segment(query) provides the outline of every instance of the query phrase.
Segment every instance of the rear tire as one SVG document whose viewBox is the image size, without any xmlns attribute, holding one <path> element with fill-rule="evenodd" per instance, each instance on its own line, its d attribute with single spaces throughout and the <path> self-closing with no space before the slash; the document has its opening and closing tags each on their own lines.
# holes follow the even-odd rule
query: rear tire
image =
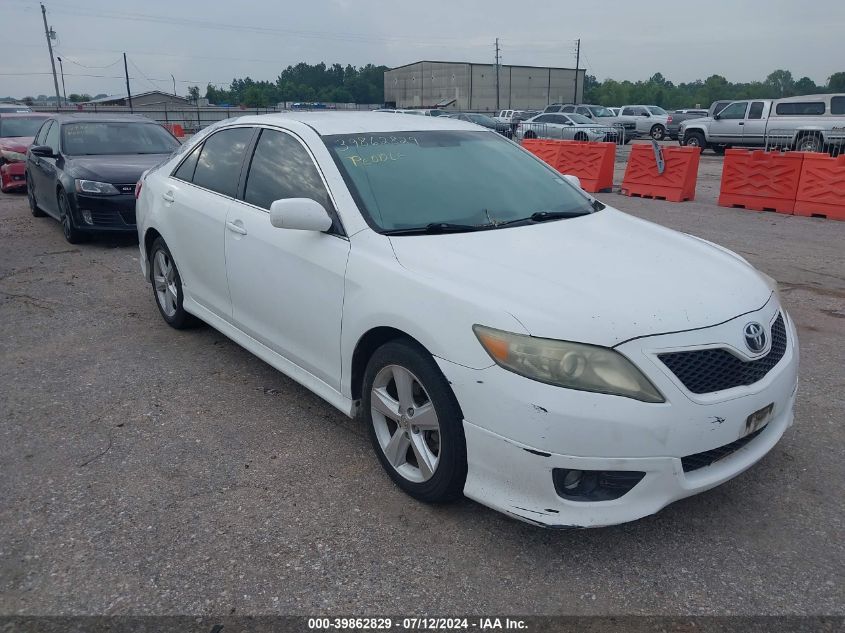
<svg viewBox="0 0 845 633">
<path fill-rule="evenodd" d="M 183 306 L 184 297 L 180 275 L 168 247 L 161 237 L 160 237 L 155 239 L 149 253 L 150 279 L 156 304 L 165 322 L 175 329 L 185 329 L 197 326 L 201 321 L 186 311 Z"/>
<path fill-rule="evenodd" d="M 524 133 L 523 138 L 526 139 L 535 139 L 537 136 L 535 132 L 531 130 L 529 130 Z"/>
<path fill-rule="evenodd" d="M 725 145 L 716 145 L 711 148 L 715 154 L 720 155 L 724 155 L 727 148 L 727 146 Z"/>
<path fill-rule="evenodd" d="M 586 134 L 582 132 L 578 132 L 574 137 L 574 140 L 584 142 L 588 141 L 588 138 Z"/>
<path fill-rule="evenodd" d="M 41 210 L 38 206 L 35 196 L 34 186 L 28 171 L 27 171 L 25 175 L 27 191 L 27 197 L 31 213 L 35 217 L 45 217 L 46 213 Z"/>
<path fill-rule="evenodd" d="M 366 424 L 376 454 L 381 464 L 395 484 L 412 497 L 428 503 L 447 502 L 461 497 L 467 474 L 466 443 L 463 428 L 463 416 L 453 392 L 431 355 L 415 342 L 398 338 L 377 349 L 369 361 L 364 375 L 361 415 Z"/>
<path fill-rule="evenodd" d="M 818 134 L 805 134 L 798 139 L 795 144 L 795 151 L 804 152 L 822 152 L 824 143 L 822 137 Z"/>
</svg>

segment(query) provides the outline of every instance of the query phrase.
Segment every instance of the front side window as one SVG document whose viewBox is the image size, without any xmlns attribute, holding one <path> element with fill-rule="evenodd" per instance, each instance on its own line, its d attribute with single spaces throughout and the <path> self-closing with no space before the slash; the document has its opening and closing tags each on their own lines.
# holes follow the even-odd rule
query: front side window
<svg viewBox="0 0 845 633">
<path fill-rule="evenodd" d="M 744 119 L 746 111 L 748 107 L 748 102 L 735 102 L 723 109 L 719 115 L 720 118 L 730 120 Z"/>
<path fill-rule="evenodd" d="M 247 147 L 253 135 L 253 128 L 242 127 L 223 130 L 212 135 L 204 143 L 198 159 L 193 178 L 193 183 L 198 186 L 229 196 L 235 197 L 243 158 Z"/>
<path fill-rule="evenodd" d="M 263 129 L 254 151 L 250 166 L 244 193 L 244 200 L 249 203 L 268 210 L 274 200 L 293 198 L 308 198 L 316 201 L 328 210 L 332 206 L 327 192 L 315 164 L 308 153 L 298 141 L 288 134 L 274 130 Z"/>
<path fill-rule="evenodd" d="M 71 155 L 111 155 L 134 154 L 169 154 L 179 147 L 179 142 L 160 125 L 153 123 L 85 121 L 81 122 L 65 123 L 61 129 L 62 145 L 65 153 Z"/>
<path fill-rule="evenodd" d="M 594 122 L 590 119 L 580 114 L 570 114 L 568 116 L 571 121 L 577 124 L 591 124 Z"/>
<path fill-rule="evenodd" d="M 59 149 L 59 129 L 60 127 L 58 123 L 54 123 L 49 130 L 46 137 L 44 144 L 51 147 L 54 153 L 58 153 Z"/>
<path fill-rule="evenodd" d="M 48 120 L 40 129 L 34 141 L 34 145 L 44 145 L 46 141 L 46 137 L 50 128 L 53 123 L 52 121 Z"/>
<path fill-rule="evenodd" d="M 668 112 L 661 108 L 657 106 L 651 106 L 646 109 L 653 115 L 660 116 L 667 116 Z"/>
<path fill-rule="evenodd" d="M 593 106 L 589 108 L 594 118 L 595 117 L 601 118 L 606 117 L 614 117 L 613 113 L 609 109 L 602 106 Z"/>
<path fill-rule="evenodd" d="M 376 230 L 385 231 L 427 229 L 440 224 L 457 224 L 464 230 L 499 227 L 506 222 L 519 222 L 538 212 L 557 213 L 573 216 L 593 212 L 591 203 L 557 172 L 499 135 L 478 131 L 434 131 L 381 133 L 366 135 L 336 135 L 323 137 L 326 145 L 365 217 Z"/>
</svg>

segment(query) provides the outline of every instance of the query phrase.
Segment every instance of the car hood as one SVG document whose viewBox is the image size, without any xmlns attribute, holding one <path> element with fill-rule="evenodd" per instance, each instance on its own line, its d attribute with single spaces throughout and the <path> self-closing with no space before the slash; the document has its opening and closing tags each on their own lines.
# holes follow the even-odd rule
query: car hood
<svg viewBox="0 0 845 633">
<path fill-rule="evenodd" d="M 0 139 L 0 149 L 17 152 L 25 154 L 29 146 L 33 143 L 34 137 L 5 137 Z"/>
<path fill-rule="evenodd" d="M 144 171 L 153 167 L 168 158 L 169 154 L 131 154 L 123 155 L 75 156 L 67 157 L 65 169 L 73 178 L 81 178 L 117 184 L 136 182 Z"/>
<path fill-rule="evenodd" d="M 520 227 L 457 234 L 390 237 L 398 262 L 442 289 L 470 301 L 512 314 L 534 336 L 612 346 L 637 337 L 708 327 L 762 307 L 773 293 L 767 278 L 735 254 L 707 242 L 628 215 L 610 208 L 590 215 Z"/>
</svg>

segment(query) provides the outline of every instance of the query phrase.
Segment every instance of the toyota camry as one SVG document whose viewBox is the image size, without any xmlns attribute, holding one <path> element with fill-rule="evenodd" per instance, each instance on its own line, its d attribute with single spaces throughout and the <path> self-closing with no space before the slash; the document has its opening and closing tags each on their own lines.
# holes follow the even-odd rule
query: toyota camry
<svg viewBox="0 0 845 633">
<path fill-rule="evenodd" d="M 577 184 L 497 133 L 455 119 L 371 113 L 277 113 L 227 120 L 196 135 L 164 163 L 146 172 L 136 188 L 140 262 L 163 320 L 178 329 L 203 321 L 367 426 L 377 458 L 396 485 L 422 502 L 444 502 L 463 495 L 527 522 L 550 527 L 608 525 L 636 519 L 735 477 L 766 455 L 792 423 L 798 363 L 796 328 L 780 301 L 775 282 L 739 256 L 715 244 L 629 216 L 590 197 Z"/>
</svg>

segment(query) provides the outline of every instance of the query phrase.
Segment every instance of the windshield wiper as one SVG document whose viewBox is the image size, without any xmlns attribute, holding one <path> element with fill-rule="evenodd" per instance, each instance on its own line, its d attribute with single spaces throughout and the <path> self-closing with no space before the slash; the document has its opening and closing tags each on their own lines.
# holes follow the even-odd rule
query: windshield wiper
<svg viewBox="0 0 845 633">
<path fill-rule="evenodd" d="M 430 223 L 423 227 L 414 227 L 410 228 L 392 229 L 381 232 L 386 235 L 407 235 L 430 234 L 469 232 L 481 230 L 492 227 L 492 225 L 471 225 L 450 223 L 438 222 Z"/>
</svg>

